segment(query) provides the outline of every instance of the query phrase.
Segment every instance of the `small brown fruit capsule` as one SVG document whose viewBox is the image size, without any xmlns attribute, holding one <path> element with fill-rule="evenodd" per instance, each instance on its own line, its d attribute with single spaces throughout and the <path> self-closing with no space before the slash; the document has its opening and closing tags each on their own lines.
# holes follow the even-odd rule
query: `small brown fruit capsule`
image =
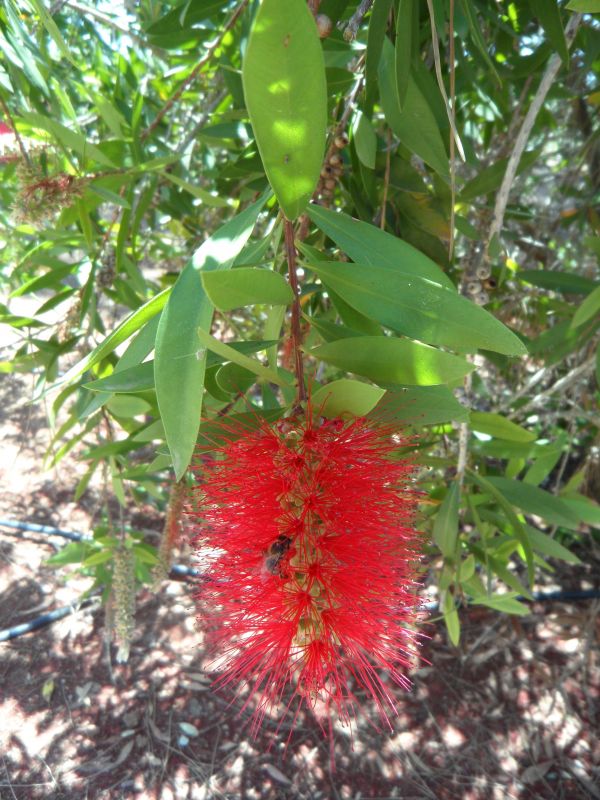
<svg viewBox="0 0 600 800">
<path fill-rule="evenodd" d="M 327 15 L 323 14 L 318 14 L 315 18 L 316 23 L 319 36 L 322 39 L 327 38 L 331 33 L 333 28 L 333 24 L 331 20 Z"/>
<path fill-rule="evenodd" d="M 342 160 L 340 156 L 334 153 L 334 154 L 330 156 L 329 160 L 329 164 L 333 167 L 334 167 L 341 164 Z"/>
<path fill-rule="evenodd" d="M 336 185 L 336 181 L 332 179 L 329 179 L 324 181 L 324 185 L 325 189 L 329 191 L 333 191 L 334 190 Z"/>
<path fill-rule="evenodd" d="M 334 174 L 334 170 L 331 166 L 326 164 L 327 165 L 324 165 L 320 173 L 321 177 L 325 178 L 329 178 L 330 177 Z"/>
<path fill-rule="evenodd" d="M 475 274 L 478 279 L 483 280 L 487 278 L 491 275 L 491 271 L 488 265 L 481 265 L 475 270 Z"/>
<path fill-rule="evenodd" d="M 489 289 L 487 290 L 492 290 L 496 289 L 498 285 L 496 280 L 492 277 L 490 277 L 485 281 L 484 282 L 484 288 Z"/>
<path fill-rule="evenodd" d="M 334 142 L 336 148 L 341 149 L 346 147 L 349 143 L 349 139 L 346 133 L 341 133 L 335 137 Z"/>
<path fill-rule="evenodd" d="M 477 281 L 469 281 L 466 286 L 467 294 L 475 295 L 482 290 L 482 286 L 481 282 Z"/>
<path fill-rule="evenodd" d="M 487 292 L 483 291 L 480 291 L 474 298 L 475 302 L 479 305 L 484 305 L 488 303 L 489 301 L 489 296 Z"/>
</svg>

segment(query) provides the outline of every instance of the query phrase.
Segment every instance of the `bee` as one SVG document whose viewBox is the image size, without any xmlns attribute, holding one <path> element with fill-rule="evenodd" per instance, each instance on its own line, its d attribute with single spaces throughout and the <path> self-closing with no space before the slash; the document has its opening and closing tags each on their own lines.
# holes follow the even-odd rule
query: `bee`
<svg viewBox="0 0 600 800">
<path fill-rule="evenodd" d="M 292 543 L 292 539 L 284 534 L 280 534 L 274 542 L 269 547 L 265 553 L 264 570 L 270 574 L 278 576 L 282 576 L 283 572 L 282 565 L 282 561 L 290 548 Z"/>
</svg>

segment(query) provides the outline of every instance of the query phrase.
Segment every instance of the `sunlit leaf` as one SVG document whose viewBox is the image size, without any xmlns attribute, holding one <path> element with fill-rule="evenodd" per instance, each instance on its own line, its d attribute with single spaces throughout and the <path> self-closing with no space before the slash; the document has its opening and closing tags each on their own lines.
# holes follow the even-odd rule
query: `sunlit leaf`
<svg viewBox="0 0 600 800">
<path fill-rule="evenodd" d="M 247 107 L 265 171 L 285 216 L 289 219 L 297 218 L 310 199 L 319 177 L 324 153 L 327 110 L 327 94 L 324 59 L 315 21 L 304 0 L 263 0 L 256 15 L 244 59 L 242 76 Z"/>
</svg>

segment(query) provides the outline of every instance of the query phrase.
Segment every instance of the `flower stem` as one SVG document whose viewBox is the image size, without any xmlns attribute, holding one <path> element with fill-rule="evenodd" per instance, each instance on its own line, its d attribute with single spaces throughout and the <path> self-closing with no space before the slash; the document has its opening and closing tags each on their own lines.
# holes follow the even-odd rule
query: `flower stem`
<svg viewBox="0 0 600 800">
<path fill-rule="evenodd" d="M 296 264 L 296 251 L 294 241 L 294 230 L 292 221 L 285 219 L 284 223 L 285 245 L 288 268 L 288 280 L 294 296 L 291 311 L 291 335 L 294 354 L 295 373 L 297 382 L 297 401 L 298 405 L 307 399 L 304 380 L 304 368 L 301 347 L 300 308 L 299 291 Z"/>
</svg>

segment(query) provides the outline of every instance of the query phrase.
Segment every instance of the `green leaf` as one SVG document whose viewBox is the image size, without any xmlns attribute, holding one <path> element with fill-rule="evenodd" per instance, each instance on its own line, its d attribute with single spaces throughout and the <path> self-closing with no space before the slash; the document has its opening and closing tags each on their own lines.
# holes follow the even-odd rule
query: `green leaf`
<svg viewBox="0 0 600 800">
<path fill-rule="evenodd" d="M 90 544 L 83 542 L 73 542 L 68 544 L 57 553 L 49 557 L 46 561 L 47 564 L 55 566 L 63 566 L 67 564 L 80 563 L 84 560 L 86 552 L 90 550 Z"/>
<path fill-rule="evenodd" d="M 465 560 L 460 563 L 459 568 L 459 574 L 461 583 L 471 580 L 471 579 L 475 573 L 476 564 L 474 555 L 470 554 Z"/>
<path fill-rule="evenodd" d="M 401 111 L 405 104 L 408 91 L 410 76 L 410 69 L 412 57 L 412 46 L 413 18 L 416 8 L 414 0 L 399 0 L 396 21 L 395 59 L 396 77 L 396 87 L 399 107 Z"/>
<path fill-rule="evenodd" d="M 596 315 L 600 312 L 600 286 L 598 286 L 587 296 L 576 311 L 571 323 L 571 328 L 575 328 L 580 326 Z"/>
<path fill-rule="evenodd" d="M 255 268 L 237 268 L 224 272 L 213 271 L 202 273 L 202 282 L 207 295 L 215 307 L 221 311 L 227 311 L 243 306 L 259 303 L 263 303 L 275 305 L 289 305 L 293 299 L 293 293 L 283 276 L 271 270 Z"/>
<path fill-rule="evenodd" d="M 449 161 L 444 142 L 434 114 L 413 78 L 409 76 L 404 106 L 401 110 L 398 104 L 398 95 L 396 87 L 396 73 L 394 48 L 389 40 L 385 39 L 379 69 L 379 79 L 382 105 L 387 122 L 406 147 L 421 158 L 442 176 L 446 177 L 449 172 Z"/>
<path fill-rule="evenodd" d="M 293 381 L 292 377 L 288 374 L 277 372 L 244 355 L 230 346 L 218 340 L 201 327 L 197 332 L 197 338 L 201 346 L 202 346 L 221 356 L 222 358 L 248 370 L 263 380 L 274 383 L 281 386 L 289 386 Z"/>
<path fill-rule="evenodd" d="M 561 499 L 578 517 L 582 522 L 593 527 L 600 528 L 600 505 L 584 495 L 578 493 L 561 495 Z"/>
<path fill-rule="evenodd" d="M 28 293 L 37 292 L 43 289 L 50 288 L 57 290 L 65 288 L 61 282 L 64 278 L 76 269 L 73 264 L 64 264 L 60 266 L 52 267 L 48 272 L 25 281 L 11 292 L 9 296 L 11 298 L 18 297 Z"/>
<path fill-rule="evenodd" d="M 107 403 L 106 407 L 108 411 L 116 417 L 121 418 L 133 418 L 138 416 L 147 414 L 150 410 L 151 406 L 146 400 L 137 396 L 128 395 L 112 397 Z"/>
<path fill-rule="evenodd" d="M 370 119 L 364 115 L 361 111 L 357 111 L 355 116 L 352 130 L 354 144 L 358 158 L 367 168 L 374 170 L 376 162 L 377 142 L 377 138 Z"/>
<path fill-rule="evenodd" d="M 433 529 L 433 539 L 438 546 L 444 557 L 449 558 L 453 557 L 455 553 L 458 533 L 458 513 L 460 502 L 460 488 L 458 482 L 454 481 L 447 492 L 435 518 Z"/>
<path fill-rule="evenodd" d="M 116 164 L 111 160 L 97 147 L 86 140 L 83 134 L 74 132 L 58 122 L 35 112 L 22 112 L 21 117 L 33 127 L 47 131 L 68 151 L 75 151 L 83 162 L 86 158 L 90 158 L 98 163 L 111 168 L 116 168 Z"/>
<path fill-rule="evenodd" d="M 313 392 L 311 400 L 312 406 L 316 413 L 328 417 L 365 416 L 372 410 L 386 393 L 384 389 L 361 382 L 348 379 L 340 379 L 326 385 Z"/>
<path fill-rule="evenodd" d="M 63 57 L 67 59 L 74 67 L 78 67 L 71 54 L 54 20 L 43 4 L 42 0 L 29 0 L 29 1 L 38 14 L 43 25 L 56 44 Z"/>
<path fill-rule="evenodd" d="M 432 386 L 418 386 L 398 391 L 388 391 L 369 415 L 383 422 L 396 422 L 407 425 L 427 425 L 444 423 L 450 421 L 466 421 L 468 417 L 468 410 L 457 401 L 448 387 L 442 385 Z"/>
<path fill-rule="evenodd" d="M 132 549 L 137 559 L 144 563 L 154 565 L 158 563 L 159 561 L 155 548 L 152 547 L 143 543 L 133 545 Z"/>
<path fill-rule="evenodd" d="M 510 614 L 525 615 L 530 613 L 529 608 L 515 598 L 518 596 L 516 592 L 511 592 L 504 594 L 495 594 L 472 597 L 471 604 L 483 605 L 498 611 Z"/>
<path fill-rule="evenodd" d="M 561 499 L 538 487 L 516 480 L 500 477 L 488 477 L 487 481 L 497 489 L 511 503 L 526 513 L 536 515 L 553 524 L 577 530 L 580 521 L 579 516 Z"/>
<path fill-rule="evenodd" d="M 497 72 L 487 50 L 486 43 L 481 32 L 481 26 L 475 15 L 475 11 L 473 7 L 472 0 L 460 0 L 461 7 L 468 22 L 470 34 L 473 42 L 483 57 L 490 71 L 498 86 L 501 86 L 501 82 Z"/>
<path fill-rule="evenodd" d="M 516 276 L 519 280 L 524 281 L 538 287 L 560 292 L 574 294 L 587 294 L 596 288 L 598 284 L 592 280 L 579 275 L 552 270 L 523 270 L 516 273 Z"/>
<path fill-rule="evenodd" d="M 442 609 L 443 610 L 444 620 L 448 633 L 449 639 L 454 646 L 458 646 L 460 639 L 460 635 L 461 629 L 459 616 L 455 604 L 454 597 L 450 592 L 446 592 L 444 598 Z"/>
<path fill-rule="evenodd" d="M 413 275 L 399 267 L 395 269 L 356 263 L 319 262 L 318 266 L 310 265 L 310 269 L 329 287 L 333 289 L 347 302 L 366 316 L 394 330 L 421 341 L 453 348 L 468 352 L 484 349 L 509 355 L 522 355 L 528 351 L 518 337 L 488 312 L 460 295 L 426 279 Z"/>
<path fill-rule="evenodd" d="M 533 583 L 534 572 L 533 551 L 527 533 L 525 526 L 521 521 L 515 512 L 509 500 L 491 479 L 484 478 L 472 470 L 467 469 L 467 474 L 472 482 L 479 486 L 485 492 L 491 494 L 503 510 L 514 531 L 515 536 L 519 542 L 523 551 L 527 565 L 529 583 Z M 519 483 L 516 481 L 508 481 L 511 483 Z"/>
<path fill-rule="evenodd" d="M 535 434 L 527 430 L 499 414 L 484 412 L 471 412 L 470 417 L 470 424 L 473 429 L 496 438 L 519 442 L 527 442 L 535 440 Z"/>
<path fill-rule="evenodd" d="M 84 388 L 98 392 L 108 392 L 135 393 L 152 389 L 154 388 L 154 364 L 152 360 L 121 371 L 115 371 L 110 376 L 84 384 Z"/>
<path fill-rule="evenodd" d="M 577 556 L 562 545 L 555 539 L 530 525 L 526 526 L 528 535 L 534 550 L 544 555 L 562 560 L 568 563 L 580 564 L 581 560 Z"/>
<path fill-rule="evenodd" d="M 257 144 L 267 176 L 285 216 L 294 220 L 302 213 L 312 194 L 319 179 L 324 153 L 327 118 L 327 93 L 324 58 L 315 22 L 304 0 L 263 0 L 256 15 L 244 59 L 242 74 L 245 99 Z"/>
<path fill-rule="evenodd" d="M 503 158 L 490 165 L 478 170 L 477 175 L 466 184 L 460 192 L 460 199 L 464 202 L 468 202 L 478 197 L 497 190 L 500 186 L 504 177 L 509 158 Z M 524 153 L 520 160 L 516 175 L 520 174 L 537 161 L 541 153 L 540 148 Z"/>
<path fill-rule="evenodd" d="M 559 55 L 564 64 L 568 66 L 569 60 L 569 54 L 557 0 L 528 0 L 531 8 L 545 32 L 550 42 Z"/>
<path fill-rule="evenodd" d="M 600 13 L 600 0 L 570 0 L 566 7 L 568 10 L 583 13 Z"/>
<path fill-rule="evenodd" d="M 114 554 L 112 549 L 104 549 L 94 553 L 87 558 L 82 562 L 82 567 L 89 567 L 104 563 L 113 559 Z"/>
<path fill-rule="evenodd" d="M 428 280 L 455 291 L 454 285 L 437 264 L 410 244 L 365 222 L 359 221 L 345 214 L 332 211 L 321 206 L 310 204 L 307 210 L 310 219 L 354 261 L 381 267 L 399 268 L 403 271 Z"/>
<path fill-rule="evenodd" d="M 220 228 L 201 245 L 179 276 L 161 316 L 157 333 L 154 365 L 157 399 L 177 479 L 181 479 L 192 457 L 200 424 L 206 357 L 206 351 L 200 348 L 198 329 L 209 330 L 214 309 L 203 287 L 200 270 L 228 270 L 249 238 L 259 213 L 266 201 L 265 194 L 260 199 Z"/>
<path fill-rule="evenodd" d="M 365 78 L 366 100 L 368 111 L 372 110 L 378 82 L 378 72 L 388 21 L 389 14 L 392 4 L 392 0 L 375 0 L 370 14 L 367 42 L 365 68 Z"/>
<path fill-rule="evenodd" d="M 227 363 L 218 369 L 215 377 L 218 387 L 223 391 L 230 394 L 246 392 L 255 381 L 254 373 L 245 368 L 233 363 Z"/>
<path fill-rule="evenodd" d="M 125 341 L 158 313 L 166 303 L 171 289 L 164 290 L 134 312 L 114 331 L 93 350 L 70 369 L 65 374 L 52 388 L 53 389 L 71 381 L 96 364 L 112 352 L 120 344 Z"/>
<path fill-rule="evenodd" d="M 389 337 L 355 337 L 339 340 L 322 345 L 311 350 L 310 354 L 345 371 L 364 376 L 377 383 L 409 385 L 433 385 L 445 383 L 460 379 L 473 370 L 474 366 L 464 360 L 445 352 L 408 340 Z"/>
<path fill-rule="evenodd" d="M 201 187 L 190 183 L 178 177 L 171 172 L 165 170 L 161 172 L 161 176 L 167 179 L 193 196 L 201 200 L 204 205 L 217 208 L 224 208 L 229 206 L 230 202 L 226 199 L 212 194 Z"/>
</svg>

